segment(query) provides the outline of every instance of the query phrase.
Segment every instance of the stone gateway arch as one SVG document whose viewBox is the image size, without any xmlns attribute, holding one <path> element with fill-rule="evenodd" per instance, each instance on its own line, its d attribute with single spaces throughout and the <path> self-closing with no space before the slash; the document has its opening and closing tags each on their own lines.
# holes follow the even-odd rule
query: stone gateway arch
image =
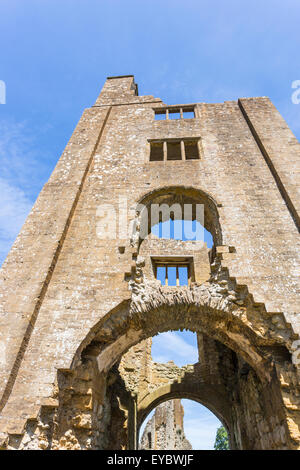
<svg viewBox="0 0 300 470">
<path fill-rule="evenodd" d="M 37 200 L 0 271 L 0 385 L 1 389 L 0 447 L 6 449 L 138 449 L 138 430 L 147 415 L 154 407 L 170 399 L 189 398 L 204 404 L 218 416 L 228 431 L 231 449 L 298 449 L 300 445 L 300 398 L 299 375 L 300 354 L 299 277 L 300 270 L 299 215 L 299 143 L 268 98 L 249 98 L 217 104 L 196 103 L 169 106 L 153 96 L 139 96 L 134 76 L 108 77 L 94 106 L 85 110 L 61 158 Z M 187 329 L 197 333 L 200 362 L 180 368 L 154 364 L 148 349 L 152 337 L 160 332 Z M 210 250 L 204 242 L 162 238 L 151 236 L 151 209 L 163 205 L 174 209 L 156 220 L 180 219 L 174 208 L 182 213 L 189 206 L 188 220 L 196 220 L 196 207 L 203 207 L 202 222 L 215 241 Z M 158 280 L 158 269 L 167 273 L 170 266 L 177 272 L 175 285 Z M 181 269 L 187 273 L 187 281 L 182 284 L 178 274 Z"/>
</svg>

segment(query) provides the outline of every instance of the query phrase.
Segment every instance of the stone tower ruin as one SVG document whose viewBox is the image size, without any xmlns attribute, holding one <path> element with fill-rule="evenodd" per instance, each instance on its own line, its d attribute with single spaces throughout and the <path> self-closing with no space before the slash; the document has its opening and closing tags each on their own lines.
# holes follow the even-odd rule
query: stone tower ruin
<svg viewBox="0 0 300 470">
<path fill-rule="evenodd" d="M 198 103 L 168 105 L 153 96 L 139 96 L 134 76 L 108 77 L 94 106 L 85 110 L 62 156 L 31 211 L 0 272 L 0 382 L 1 392 L 0 447 L 7 449 L 137 449 L 139 427 L 153 407 L 172 399 L 189 398 L 202 403 L 217 415 L 228 430 L 231 449 L 296 449 L 300 447 L 299 331 L 299 177 L 300 145 L 268 97 L 250 98 L 216 104 Z M 161 380 L 153 387 L 144 385 L 140 395 L 127 385 L 139 382 L 138 365 L 143 360 L 143 383 L 151 384 L 160 372 L 149 366 L 149 355 L 138 352 L 140 343 L 161 332 L 180 329 L 190 330 L 198 334 L 199 362 L 183 371 L 180 380 Z M 145 234 L 145 216 L 150 219 L 151 207 L 192 207 L 188 220 L 196 220 L 196 206 L 204 207 L 203 224 L 212 235 L 215 244 L 209 250 L 204 242 L 151 237 L 151 219 Z M 176 272 L 176 285 L 157 280 L 159 269 L 167 273 L 172 267 Z M 182 284 L 179 273 L 183 269 L 188 280 Z M 125 370 L 121 362 L 127 353 L 129 357 Z M 131 369 L 133 379 L 125 382 Z M 167 220 L 168 214 L 158 220 Z"/>
</svg>

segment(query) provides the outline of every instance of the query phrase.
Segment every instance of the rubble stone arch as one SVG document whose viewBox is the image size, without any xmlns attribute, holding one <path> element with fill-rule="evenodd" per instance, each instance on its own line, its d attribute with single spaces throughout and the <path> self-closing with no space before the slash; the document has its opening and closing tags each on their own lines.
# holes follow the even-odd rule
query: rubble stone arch
<svg viewBox="0 0 300 470">
<path fill-rule="evenodd" d="M 209 284 L 187 288 L 165 288 L 153 287 L 145 293 L 141 292 L 134 301 L 123 303 L 110 312 L 93 327 L 78 349 L 73 361 L 72 368 L 76 366 L 82 357 L 92 355 L 97 357 L 100 372 L 107 372 L 120 358 L 130 348 L 142 340 L 160 333 L 172 330 L 186 329 L 195 332 L 202 332 L 219 341 L 243 357 L 263 380 L 268 380 L 270 376 L 271 364 L 269 355 L 263 353 L 266 348 L 269 352 L 273 345 L 284 347 L 292 343 L 289 339 L 286 344 L 281 336 L 276 337 L 271 319 L 260 317 L 259 313 L 252 311 L 251 305 L 241 307 L 233 302 L 226 295 L 217 293 L 218 285 Z"/>
<path fill-rule="evenodd" d="M 133 295 L 133 299 L 122 303 L 110 312 L 93 327 L 78 349 L 70 369 L 59 371 L 57 396 L 58 403 L 49 407 L 42 407 L 41 415 L 46 414 L 48 423 L 50 410 L 54 417 L 55 423 L 46 429 L 53 429 L 53 435 L 45 437 L 41 431 L 43 448 L 63 448 L 78 449 L 91 448 L 102 449 L 133 448 L 134 437 L 127 445 L 124 432 L 121 442 L 113 443 L 112 436 L 115 429 L 128 429 L 127 437 L 131 433 L 129 424 L 133 398 L 124 392 L 124 396 L 114 401 L 119 403 L 115 409 L 118 417 L 113 425 L 108 424 L 111 414 L 109 410 L 113 395 L 107 395 L 107 391 L 114 393 L 117 388 L 110 378 L 110 371 L 128 349 L 142 340 L 164 331 L 184 329 L 202 333 L 218 341 L 237 354 L 251 369 L 245 371 L 246 377 L 250 377 L 254 385 L 248 395 L 247 382 L 241 377 L 245 403 L 240 404 L 245 410 L 242 417 L 243 424 L 239 424 L 239 409 L 231 409 L 236 421 L 231 427 L 235 436 L 242 436 L 235 438 L 236 448 L 286 448 L 289 444 L 289 434 L 284 417 L 284 408 L 280 391 L 280 385 L 272 358 L 272 347 L 276 353 L 285 347 L 283 339 L 272 328 L 272 318 L 265 318 L 262 312 L 254 312 L 249 298 L 247 307 L 238 305 L 223 292 L 218 292 L 218 283 L 206 285 L 174 289 L 153 287 L 146 292 Z M 262 433 L 267 433 L 271 436 L 264 443 L 260 433 L 257 442 L 252 434 L 249 438 L 244 422 L 246 415 L 252 415 L 248 407 L 252 406 L 253 402 L 257 403 L 255 412 L 264 425 Z M 269 403 L 269 409 L 259 402 L 261 396 L 270 395 L 274 404 Z M 274 435 L 280 433 L 280 440 L 275 444 Z M 99 441 L 99 433 L 107 438 L 107 442 L 103 439 Z M 266 412 L 267 419 L 260 418 Z M 28 423 L 31 435 L 32 424 Z M 253 433 L 257 434 L 255 426 Z"/>
</svg>

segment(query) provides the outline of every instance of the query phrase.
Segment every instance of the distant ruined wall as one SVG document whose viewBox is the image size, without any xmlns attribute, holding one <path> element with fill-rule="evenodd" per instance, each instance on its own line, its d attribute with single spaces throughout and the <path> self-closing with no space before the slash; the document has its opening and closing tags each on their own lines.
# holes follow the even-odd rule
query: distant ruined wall
<svg viewBox="0 0 300 470">
<path fill-rule="evenodd" d="M 161 403 L 155 410 L 154 414 L 146 425 L 141 439 L 139 448 L 143 450 L 189 450 L 193 448 L 185 436 L 183 419 L 184 415 L 184 410 L 180 400 L 176 399 Z"/>
</svg>

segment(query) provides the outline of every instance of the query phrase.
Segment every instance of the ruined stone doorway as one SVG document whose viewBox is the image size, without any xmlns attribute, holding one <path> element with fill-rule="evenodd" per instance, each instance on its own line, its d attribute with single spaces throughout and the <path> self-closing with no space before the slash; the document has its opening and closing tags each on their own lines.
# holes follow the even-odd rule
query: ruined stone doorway
<svg viewBox="0 0 300 470">
<path fill-rule="evenodd" d="M 195 400 L 204 405 L 216 415 L 228 431 L 230 447 L 234 449 L 260 448 L 262 436 L 274 421 L 272 406 L 278 406 L 279 399 L 277 379 L 273 379 L 271 388 L 265 387 L 253 368 L 242 358 L 225 345 L 209 336 L 198 331 L 199 362 L 181 367 L 168 363 L 154 363 L 151 358 L 151 352 L 150 339 L 141 342 L 131 348 L 123 357 L 118 368 L 114 368 L 114 390 L 119 389 L 118 401 L 123 401 L 123 410 L 127 409 L 127 418 L 121 417 L 128 431 L 128 445 L 123 439 L 123 446 L 131 448 L 138 448 L 138 439 L 139 429 L 148 414 L 158 406 L 166 401 L 183 398 Z M 112 429 L 117 429 L 120 425 L 117 419 Z M 260 424 L 258 429 L 256 419 Z"/>
<path fill-rule="evenodd" d="M 179 398 L 174 400 L 163 402 L 159 405 L 146 417 L 139 430 L 139 448 L 148 449 L 188 449 L 189 445 L 187 441 L 189 441 L 193 449 L 213 449 L 217 430 L 217 427 L 221 426 L 220 420 L 208 409 L 198 402 L 193 400 Z M 199 354 L 197 337 L 196 333 L 185 331 L 172 331 L 159 334 L 146 341 L 152 341 L 151 350 L 151 354 L 152 360 L 155 365 L 152 369 L 160 367 L 162 372 L 165 367 L 165 375 L 164 379 L 168 377 L 168 371 L 182 369 L 189 364 L 191 365 L 199 362 Z"/>
</svg>

